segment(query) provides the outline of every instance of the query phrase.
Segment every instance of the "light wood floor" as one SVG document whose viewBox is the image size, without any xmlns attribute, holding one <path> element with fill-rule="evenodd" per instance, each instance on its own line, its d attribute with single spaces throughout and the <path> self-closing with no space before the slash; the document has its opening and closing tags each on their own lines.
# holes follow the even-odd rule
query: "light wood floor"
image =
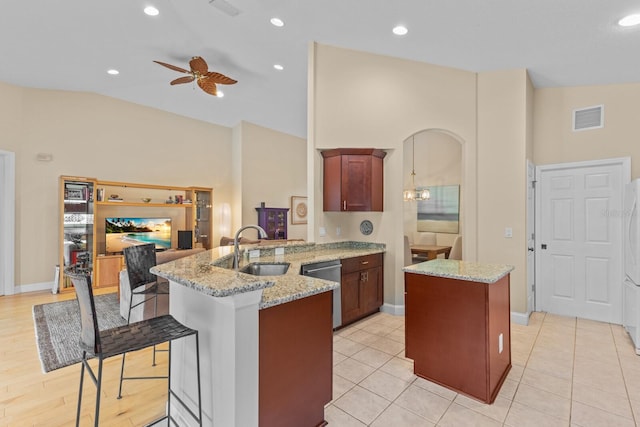
<svg viewBox="0 0 640 427">
<path fill-rule="evenodd" d="M 32 305 L 76 298 L 73 293 L 53 295 L 49 292 L 34 292 L 10 296 L 0 296 L 0 427 L 11 426 L 74 426 L 81 364 L 77 364 L 43 374 L 38 355 L 33 322 Z M 104 426 L 141 426 L 164 415 L 166 399 L 166 380 L 126 381 L 123 385 L 123 399 L 116 400 L 121 357 L 114 357 L 104 362 L 100 423 Z M 142 350 L 127 357 L 126 371 L 131 375 L 166 375 L 167 357 L 166 353 L 157 354 L 157 367 L 151 367 L 151 350 Z M 89 377 L 85 375 L 81 426 L 94 425 L 95 388 Z M 115 288 L 96 290 L 96 294 L 116 291 Z"/>
</svg>

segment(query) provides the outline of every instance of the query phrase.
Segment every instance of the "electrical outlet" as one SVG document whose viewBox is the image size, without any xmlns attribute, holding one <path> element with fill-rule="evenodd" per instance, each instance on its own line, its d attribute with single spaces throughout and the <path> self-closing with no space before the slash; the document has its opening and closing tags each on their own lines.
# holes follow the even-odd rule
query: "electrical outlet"
<svg viewBox="0 0 640 427">
<path fill-rule="evenodd" d="M 284 251 L 284 247 L 278 247 L 276 248 L 275 249 L 275 255 L 284 255 L 285 249 Z"/>
<path fill-rule="evenodd" d="M 249 258 L 256 258 L 260 257 L 260 250 L 250 250 L 249 253 Z"/>
<path fill-rule="evenodd" d="M 326 236 L 326 228 L 324 227 L 319 227 L 319 236 L 323 237 Z"/>
<path fill-rule="evenodd" d="M 502 332 L 499 336 L 498 344 L 498 348 L 499 354 L 503 352 L 503 335 Z"/>
<path fill-rule="evenodd" d="M 506 227 L 504 233 L 504 237 L 507 238 L 512 238 L 512 228 L 510 227 Z"/>
</svg>

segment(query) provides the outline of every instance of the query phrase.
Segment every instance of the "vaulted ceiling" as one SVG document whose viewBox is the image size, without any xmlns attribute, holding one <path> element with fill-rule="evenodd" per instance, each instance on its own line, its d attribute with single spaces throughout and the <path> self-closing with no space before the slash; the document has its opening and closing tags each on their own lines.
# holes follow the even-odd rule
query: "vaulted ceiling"
<svg viewBox="0 0 640 427">
<path fill-rule="evenodd" d="M 638 82 L 640 66 L 640 27 L 618 27 L 618 20 L 629 13 L 640 13 L 640 3 L 632 0 L 392 0 L 326 0 L 320 1 L 284 0 L 80 0 L 48 1 L 3 0 L 0 12 L 0 81 L 26 87 L 92 92 L 230 127 L 243 120 L 302 137 L 306 137 L 306 114 L 308 45 L 310 41 L 473 71 L 527 68 L 536 88 Z M 239 81 L 233 86 L 220 86 L 225 95 L 222 99 L 208 95 L 192 83 L 172 86 L 168 82 L 183 75 L 152 62 L 156 60 L 187 68 L 192 55 L 204 57 L 210 68 Z M 409 29 L 405 36 L 396 36 L 391 30 L 400 23 Z M 142 10 L 150 4 L 159 10 L 158 16 L 147 16 Z M 272 16 L 284 20 L 284 26 L 278 28 L 270 23 Z M 118 69 L 119 75 L 107 75 L 108 69 Z M 276 71 L 275 63 L 285 67 Z M 239 12 L 234 17 L 229 9 Z"/>
</svg>

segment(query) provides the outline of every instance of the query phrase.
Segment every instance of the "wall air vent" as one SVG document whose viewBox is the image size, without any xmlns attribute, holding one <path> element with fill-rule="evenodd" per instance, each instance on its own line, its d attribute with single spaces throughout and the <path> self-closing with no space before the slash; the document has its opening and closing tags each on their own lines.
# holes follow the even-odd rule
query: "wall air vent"
<svg viewBox="0 0 640 427">
<path fill-rule="evenodd" d="M 573 131 L 578 131 L 596 129 L 604 127 L 604 106 L 600 105 L 573 110 Z"/>
</svg>

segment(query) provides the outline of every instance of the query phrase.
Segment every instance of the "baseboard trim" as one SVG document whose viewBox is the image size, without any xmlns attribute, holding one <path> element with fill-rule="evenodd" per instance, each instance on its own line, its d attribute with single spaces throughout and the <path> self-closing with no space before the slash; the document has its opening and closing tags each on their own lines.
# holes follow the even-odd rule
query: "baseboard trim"
<svg viewBox="0 0 640 427">
<path fill-rule="evenodd" d="M 51 291 L 55 282 L 52 281 L 50 282 L 46 282 L 27 284 L 19 285 L 15 286 L 15 294 L 31 292 L 46 291 L 44 290 Z"/>
<path fill-rule="evenodd" d="M 530 313 L 511 312 L 511 322 L 517 324 L 525 326 L 529 326 L 528 325 Z"/>
<path fill-rule="evenodd" d="M 386 313 L 394 315 L 403 316 L 405 315 L 405 306 L 403 305 L 395 305 L 384 303 L 380 309 L 380 311 Z"/>
</svg>

